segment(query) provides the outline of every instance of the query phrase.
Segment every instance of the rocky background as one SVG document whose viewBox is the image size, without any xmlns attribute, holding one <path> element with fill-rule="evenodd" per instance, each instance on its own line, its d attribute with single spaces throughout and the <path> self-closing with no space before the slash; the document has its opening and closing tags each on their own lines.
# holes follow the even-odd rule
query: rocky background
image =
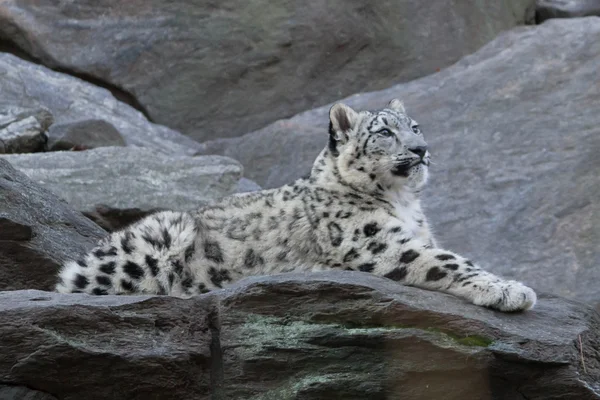
<svg viewBox="0 0 600 400">
<path fill-rule="evenodd" d="M 450 398 L 505 399 L 600 398 L 600 319 L 593 308 L 600 308 L 600 33 L 600 0 L 476 0 L 293 1 L 81 0 L 73 2 L 10 0 L 0 2 L 0 291 L 0 395 L 0 399 L 182 399 L 417 399 Z M 101 237 L 159 209 L 190 210 L 230 194 L 279 186 L 306 174 L 327 138 L 327 108 L 339 99 L 358 109 L 376 109 L 395 97 L 403 99 L 410 114 L 421 123 L 433 155 L 432 178 L 423 201 L 440 242 L 505 277 L 522 280 L 543 294 L 535 312 L 508 316 L 464 304 L 450 296 L 394 286 L 384 280 L 360 274 L 337 273 L 257 278 L 188 302 L 170 298 L 62 296 L 50 293 L 59 264 L 86 251 Z"/>
</svg>

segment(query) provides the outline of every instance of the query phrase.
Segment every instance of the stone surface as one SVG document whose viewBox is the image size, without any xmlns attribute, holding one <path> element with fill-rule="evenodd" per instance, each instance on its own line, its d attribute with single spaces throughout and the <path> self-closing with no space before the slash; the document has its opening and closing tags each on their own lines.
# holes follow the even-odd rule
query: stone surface
<svg viewBox="0 0 600 400">
<path fill-rule="evenodd" d="M 536 5 L 536 22 L 539 23 L 551 18 L 569 18 L 589 16 L 600 16 L 600 0 L 537 0 Z"/>
<path fill-rule="evenodd" d="M 232 0 L 202 2 L 190 0 L 103 0 L 41 3 L 35 0 L 5 0 L 0 3 L 0 38 L 11 42 L 47 66 L 85 75 L 123 89 L 133 95 L 154 121 L 170 126 L 198 139 L 236 136 L 259 128 L 273 121 L 365 89 L 374 90 L 431 73 L 452 63 L 491 40 L 500 32 L 533 19 L 534 0 L 429 0 L 401 0 L 367 1 L 323 0 L 307 2 L 290 1 Z"/>
<path fill-rule="evenodd" d="M 62 399 L 224 399 L 231 400 L 418 399 L 600 399 L 600 315 L 586 305 L 543 294 L 535 310 L 519 314 L 505 314 L 478 307 L 451 296 L 398 285 L 391 281 L 358 272 L 309 273 L 250 278 L 232 287 L 187 300 L 166 297 L 65 295 L 36 291 L 0 292 L 0 380 L 5 384 L 25 387 Z"/>
<path fill-rule="evenodd" d="M 32 390 L 22 386 L 10 386 L 0 385 L 0 399 L 5 400 L 57 400 L 57 398 L 53 396 L 43 392 Z"/>
<path fill-rule="evenodd" d="M 122 135 L 117 131 L 113 125 L 103 120 L 92 120 L 94 119 L 56 125 L 52 126 L 48 133 L 48 148 L 52 151 L 69 150 L 73 149 L 78 150 L 83 150 L 101 147 L 126 146 L 126 143 Z"/>
<path fill-rule="evenodd" d="M 253 181 L 246 178 L 241 178 L 237 185 L 236 190 L 237 193 L 252 192 L 261 190 L 262 188 L 257 184 Z"/>
<path fill-rule="evenodd" d="M 600 65 L 600 17 L 552 20 L 535 27 L 517 29 L 502 35 L 479 51 L 440 73 L 381 91 L 352 96 L 343 101 L 358 109 L 378 109 L 395 96 L 403 99 L 409 112 L 421 125 L 432 152 L 431 178 L 425 201 L 426 212 L 442 245 L 473 258 L 496 273 L 537 285 L 541 289 L 567 297 L 600 304 L 600 201 L 600 179 L 597 172 L 600 168 L 600 87 L 597 83 Z M 266 188 L 278 186 L 308 173 L 315 157 L 326 143 L 329 105 L 301 114 L 239 138 L 207 143 L 205 152 L 227 155 L 240 161 L 245 167 L 245 176 Z"/>
<path fill-rule="evenodd" d="M 24 155 L 2 156 L 38 184 L 65 199 L 73 208 L 86 214 L 109 230 L 114 230 L 152 212 L 165 209 L 182 211 L 194 209 L 235 192 L 242 173 L 242 167 L 237 161 L 221 156 L 200 156 L 164 155 L 149 149 L 128 147 L 104 147 L 91 150 L 78 152 L 54 152 Z"/>
<path fill-rule="evenodd" d="M 5 108 L 0 113 L 0 154 L 5 153 L 27 153 L 40 151 L 44 150 L 48 138 L 46 132 L 53 121 L 53 116 L 47 109 L 32 109 L 28 110 L 17 108 Z"/>
<path fill-rule="evenodd" d="M 11 290 L 33 288 L 48 290 L 53 288 L 56 281 L 56 273 L 63 262 L 83 254 L 93 247 L 97 240 L 106 235 L 104 231 L 78 212 L 74 211 L 63 201 L 53 194 L 35 184 L 23 174 L 13 169 L 6 160 L 0 159 L 0 290 Z"/>
<path fill-rule="evenodd" d="M 130 106 L 116 99 L 109 91 L 68 75 L 56 72 L 6 53 L 0 53 L 0 110 L 12 108 L 46 108 L 51 112 L 57 125 L 90 120 L 94 121 L 101 120 L 112 125 L 124 138 L 127 145 L 146 147 L 169 154 L 192 154 L 200 148 L 198 143 L 169 128 L 149 122 L 144 115 Z M 6 2 L 1 2 L 0 7 L 0 21 L 5 10 Z M 0 23 L 1 29 L 6 28 L 5 24 Z M 80 52 L 90 54 L 87 50 Z"/>
<path fill-rule="evenodd" d="M 309 174 L 313 161 L 326 144 L 328 122 L 327 111 L 329 107 L 324 107 L 300 114 L 290 119 L 278 121 L 264 128 L 237 138 L 218 139 L 202 143 L 203 148 L 196 154 L 203 155 L 216 154 L 231 157 L 241 162 L 244 167 L 244 175 L 264 188 L 271 188 L 278 187 L 291 182 L 298 178 Z"/>
<path fill-rule="evenodd" d="M 43 400 L 55 398 L 63 400 L 88 399 L 210 399 L 210 387 L 211 345 L 215 314 L 210 299 L 184 301 L 171 298 L 64 296 L 46 292 L 30 290 L 0 293 L 0 380 L 5 384 L 26 387 L 55 397 L 38 398 Z M 6 399 L 22 400 L 22 397 L 2 397 Z"/>
</svg>

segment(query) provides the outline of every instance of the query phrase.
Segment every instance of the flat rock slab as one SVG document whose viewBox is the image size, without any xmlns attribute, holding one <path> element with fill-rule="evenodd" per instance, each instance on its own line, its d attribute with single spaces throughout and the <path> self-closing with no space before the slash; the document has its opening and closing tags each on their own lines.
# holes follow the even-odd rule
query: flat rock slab
<svg viewBox="0 0 600 400">
<path fill-rule="evenodd" d="M 149 149 L 129 147 L 104 147 L 86 151 L 74 152 L 66 151 L 24 155 L 2 156 L 35 182 L 66 200 L 74 208 L 93 218 L 107 228 L 113 230 L 151 212 L 165 209 L 182 211 L 193 210 L 235 192 L 243 170 L 237 161 L 221 156 L 201 156 L 165 155 Z"/>
<path fill-rule="evenodd" d="M 380 1 L 360 0 L 349 3 L 344 0 L 323 0 L 310 2 L 226 0 L 203 2 L 192 0 L 113 0 L 39 3 L 33 0 L 3 0 L 0 5 L 0 35 L 45 65 L 82 74 L 123 89 L 132 95 L 155 121 L 179 130 L 199 140 L 236 136 L 260 128 L 273 121 L 367 88 L 373 90 L 425 75 L 447 66 L 491 40 L 500 32 L 533 19 L 534 0 L 494 0 L 430 1 L 414 0 Z"/>
<path fill-rule="evenodd" d="M 600 0 L 537 0 L 536 5 L 536 22 L 541 23 L 546 20 L 552 18 L 570 18 L 590 16 L 600 16 Z"/>
<path fill-rule="evenodd" d="M 471 257 L 498 274 L 524 281 L 542 290 L 600 305 L 600 201 L 600 156 L 600 86 L 596 84 L 600 65 L 600 18 L 587 18 L 551 20 L 535 27 L 517 29 L 502 35 L 479 51 L 440 73 L 382 91 L 355 95 L 343 100 L 357 109 L 379 109 L 394 97 L 404 99 L 409 113 L 420 123 L 432 153 L 431 180 L 424 197 L 426 212 L 442 245 Z M 243 162 L 246 176 L 266 188 L 278 186 L 309 173 L 313 160 L 326 143 L 329 105 L 296 116 L 239 138 L 208 143 L 206 152 L 226 155 Z"/>
<path fill-rule="evenodd" d="M 75 259 L 90 250 L 100 238 L 105 236 L 106 232 L 80 213 L 74 210 L 62 200 L 47 190 L 40 187 L 14 168 L 5 160 L 0 158 L 0 290 L 13 290 L 31 288 L 48 290 L 53 289 L 59 267 L 67 260 Z"/>
<path fill-rule="evenodd" d="M 398 285 L 392 281 L 357 272 L 328 272 L 312 274 L 292 274 L 246 279 L 229 288 L 186 300 L 167 297 L 66 295 L 36 291 L 0 292 L 0 380 L 14 387 L 23 386 L 59 399 L 239 399 L 315 400 L 328 399 L 542 399 L 600 399 L 600 315 L 586 305 L 543 294 L 536 309 L 521 314 L 505 314 L 474 306 L 448 295 Z"/>
<path fill-rule="evenodd" d="M 0 154 L 7 153 L 28 153 L 42 151 L 44 150 L 48 139 L 47 130 L 53 122 L 53 116 L 47 109 L 31 109 L 9 108 L 0 111 Z"/>
<path fill-rule="evenodd" d="M 151 123 L 144 115 L 130 106 L 116 99 L 109 91 L 68 75 L 53 71 L 45 67 L 25 61 L 10 54 L 0 52 L 0 110 L 15 107 L 48 109 L 53 116 L 55 124 L 65 124 L 91 120 L 101 120 L 112 125 L 123 137 L 128 145 L 147 147 L 168 154 L 192 154 L 200 148 L 199 144 L 178 132 L 163 126 Z M 0 6 L 0 15 L 6 12 L 4 1 Z"/>
</svg>

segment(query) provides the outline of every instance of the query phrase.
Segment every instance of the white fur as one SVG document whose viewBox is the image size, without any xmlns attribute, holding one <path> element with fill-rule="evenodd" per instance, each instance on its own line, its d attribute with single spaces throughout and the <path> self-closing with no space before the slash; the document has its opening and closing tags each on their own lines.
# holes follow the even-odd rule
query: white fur
<svg viewBox="0 0 600 400">
<path fill-rule="evenodd" d="M 335 105 L 331 110 L 330 142 L 315 161 L 310 177 L 273 190 L 235 195 L 193 213 L 163 212 L 150 216 L 126 229 L 112 234 L 79 263 L 68 262 L 61 271 L 57 291 L 64 293 L 78 291 L 95 294 L 148 293 L 187 297 L 227 285 L 245 276 L 296 271 L 320 271 L 328 269 L 352 269 L 383 276 L 403 284 L 450 293 L 482 306 L 487 306 L 503 311 L 525 310 L 533 307 L 537 299 L 533 290 L 518 282 L 504 280 L 478 267 L 462 256 L 437 247 L 420 205 L 419 194 L 428 177 L 429 153 L 417 123 L 406 115 L 402 103 L 394 99 L 386 109 L 375 112 L 357 112 L 345 105 Z"/>
</svg>

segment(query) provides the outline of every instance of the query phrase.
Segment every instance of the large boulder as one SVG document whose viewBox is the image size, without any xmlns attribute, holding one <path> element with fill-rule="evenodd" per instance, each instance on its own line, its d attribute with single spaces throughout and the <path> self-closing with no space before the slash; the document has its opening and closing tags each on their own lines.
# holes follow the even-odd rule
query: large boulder
<svg viewBox="0 0 600 400">
<path fill-rule="evenodd" d="M 401 0 L 371 1 L 320 0 L 311 2 L 226 0 L 222 1 L 164 0 L 138 1 L 106 0 L 79 2 L 40 2 L 32 0 L 5 0 L 0 3 L 0 37 L 12 43 L 45 65 L 106 82 L 131 94 L 154 121 L 182 131 L 197 139 L 237 136 L 263 126 L 273 121 L 359 91 L 381 89 L 394 83 L 420 77 L 447 66 L 491 40 L 500 32 L 533 19 L 535 0 L 482 0 L 444 1 Z"/>
<path fill-rule="evenodd" d="M 23 174 L 15 170 L 6 160 L 0 159 L 0 290 L 12 290 L 32 288 L 48 290 L 53 288 L 56 281 L 56 274 L 61 264 L 67 260 L 76 259 L 91 249 L 100 238 L 107 234 L 102 229 L 78 212 L 73 210 L 62 200 L 55 195 L 35 184 Z"/>
<path fill-rule="evenodd" d="M 0 292 L 0 394 L 4 385 L 29 391 L 43 399 L 226 399 L 230 400 L 419 399 L 600 399 L 600 315 L 586 305 L 542 294 L 536 309 L 521 314 L 505 314 L 475 306 L 449 295 L 401 286 L 391 281 L 359 272 L 309 273 L 250 278 L 230 288 L 185 300 L 168 297 L 63 295 L 37 291 Z"/>
<path fill-rule="evenodd" d="M 55 125 L 90 123 L 94 122 L 97 126 L 99 120 L 111 125 L 124 139 L 127 145 L 151 148 L 164 153 L 192 154 L 199 149 L 199 144 L 178 132 L 163 126 L 151 123 L 141 112 L 118 100 L 107 90 L 66 74 L 53 71 L 47 68 L 24 60 L 7 53 L 0 53 L 0 110 L 20 108 L 29 109 L 46 109 L 53 115 Z M 0 2 L 0 21 L 5 10 L 6 2 Z M 83 147 L 96 147 L 83 141 Z M 8 26 L 0 23 L 0 31 Z M 79 54 L 89 53 L 89 48 Z"/>
<path fill-rule="evenodd" d="M 404 99 L 409 113 L 421 124 L 432 153 L 431 181 L 425 195 L 426 211 L 442 244 L 477 260 L 495 272 L 511 278 L 523 279 L 555 294 L 600 304 L 600 202 L 593 200 L 600 198 L 600 156 L 600 85 L 596 84 L 600 65 L 600 18 L 550 20 L 539 26 L 516 29 L 502 35 L 479 51 L 440 73 L 381 91 L 356 95 L 343 100 L 357 109 L 378 109 L 395 96 Z M 276 187 L 308 173 L 314 159 L 326 142 L 329 105 L 296 116 L 239 138 L 222 140 L 205 144 L 205 152 L 227 155 L 243 162 L 246 176 L 264 187 Z"/>
<path fill-rule="evenodd" d="M 91 150 L 75 152 L 68 151 L 0 156 L 24 173 L 35 182 L 66 200 L 73 208 L 86 214 L 106 229 L 111 230 L 117 229 L 153 212 L 164 209 L 183 211 L 193 210 L 237 191 L 243 169 L 237 161 L 221 156 L 205 156 L 165 155 L 149 149 L 129 147 L 103 147 Z"/>
</svg>

